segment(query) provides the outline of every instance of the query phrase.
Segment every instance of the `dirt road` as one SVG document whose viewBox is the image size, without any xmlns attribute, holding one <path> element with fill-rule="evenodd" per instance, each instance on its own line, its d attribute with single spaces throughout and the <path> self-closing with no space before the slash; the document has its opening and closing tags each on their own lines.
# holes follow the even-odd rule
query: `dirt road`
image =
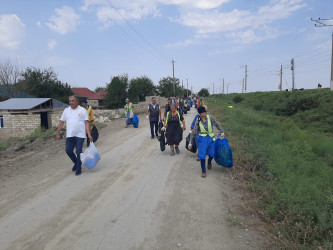
<svg viewBox="0 0 333 250">
<path fill-rule="evenodd" d="M 184 133 L 184 139 L 180 145 L 181 153 L 173 157 L 169 156 L 169 149 L 161 153 L 157 139 L 150 139 L 149 125 L 142 115 L 139 128 L 124 128 L 124 120 L 115 121 L 101 130 L 100 139 L 96 144 L 102 158 L 95 169 L 88 170 L 83 167 L 83 175 L 76 177 L 71 170 L 72 165 L 64 150 L 64 141 L 56 142 L 52 145 L 45 145 L 45 150 L 40 149 L 16 162 L 6 161 L 1 164 L 17 164 L 12 173 L 1 172 L 0 196 L 0 249 L 206 249 L 259 249 L 262 240 L 260 234 L 248 227 L 247 219 L 231 212 L 239 205 L 239 195 L 230 187 L 228 170 L 222 168 L 213 163 L 213 169 L 209 171 L 206 180 L 200 177 L 201 168 L 194 154 L 187 151 L 184 146 L 188 130 Z M 188 129 L 195 114 L 195 109 L 185 116 Z"/>
</svg>

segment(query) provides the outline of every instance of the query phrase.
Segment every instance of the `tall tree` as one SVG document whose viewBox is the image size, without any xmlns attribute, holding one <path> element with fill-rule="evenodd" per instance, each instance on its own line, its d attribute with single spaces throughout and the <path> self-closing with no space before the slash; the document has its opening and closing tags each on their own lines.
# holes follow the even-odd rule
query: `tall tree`
<svg viewBox="0 0 333 250">
<path fill-rule="evenodd" d="M 125 100 L 127 96 L 128 81 L 128 77 L 127 73 L 122 75 L 118 76 L 112 78 L 111 83 L 107 84 L 106 91 L 107 89 L 107 94 L 104 100 L 105 105 L 109 107 L 110 108 L 120 108 L 124 106 L 125 104 Z"/>
<path fill-rule="evenodd" d="M 208 89 L 206 88 L 202 88 L 198 93 L 197 95 L 200 97 L 208 97 L 210 95 Z"/>
<path fill-rule="evenodd" d="M 159 84 L 157 88 L 158 92 L 161 96 L 167 97 L 176 96 L 183 96 L 182 89 L 180 86 L 180 82 L 179 78 L 175 78 L 175 80 L 171 77 L 168 77 L 160 79 Z"/>
<path fill-rule="evenodd" d="M 70 85 L 66 83 L 63 83 L 57 79 L 57 75 L 52 68 L 41 70 L 42 69 L 32 68 L 28 67 L 22 74 L 22 78 L 18 82 L 16 85 L 17 88 L 22 91 L 30 94 L 37 97 L 44 98 L 53 98 L 59 100 L 63 102 L 68 102 L 68 97 L 73 94 Z"/>
<path fill-rule="evenodd" d="M 152 80 L 146 76 L 141 76 L 143 77 L 132 78 L 129 84 L 128 95 L 130 99 L 130 100 L 139 102 L 140 101 L 145 101 L 145 97 L 147 96 L 151 96 L 156 94 L 156 88 Z"/>
</svg>

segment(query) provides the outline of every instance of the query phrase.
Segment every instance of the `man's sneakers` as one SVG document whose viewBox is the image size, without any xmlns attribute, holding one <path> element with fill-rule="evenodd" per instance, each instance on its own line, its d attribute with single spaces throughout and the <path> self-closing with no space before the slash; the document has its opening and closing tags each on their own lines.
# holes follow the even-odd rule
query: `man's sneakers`
<svg viewBox="0 0 333 250">
<path fill-rule="evenodd" d="M 208 164 L 207 166 L 210 171 L 212 168 L 212 164 Z"/>
<path fill-rule="evenodd" d="M 154 135 L 153 136 L 152 134 L 151 139 L 154 139 Z"/>
<path fill-rule="evenodd" d="M 78 172 L 78 169 L 75 173 L 75 176 L 77 176 L 81 175 L 82 171 L 80 169 Z"/>
<path fill-rule="evenodd" d="M 72 169 L 72 170 L 74 173 L 77 169 L 75 164 Z"/>
</svg>

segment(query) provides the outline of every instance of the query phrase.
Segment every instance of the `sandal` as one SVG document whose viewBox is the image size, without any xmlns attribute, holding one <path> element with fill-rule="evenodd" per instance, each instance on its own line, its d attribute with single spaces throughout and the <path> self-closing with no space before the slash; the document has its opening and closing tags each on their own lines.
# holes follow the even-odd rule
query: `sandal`
<svg viewBox="0 0 333 250">
<path fill-rule="evenodd" d="M 201 176 L 202 178 L 206 178 L 206 173 L 202 173 Z"/>
</svg>

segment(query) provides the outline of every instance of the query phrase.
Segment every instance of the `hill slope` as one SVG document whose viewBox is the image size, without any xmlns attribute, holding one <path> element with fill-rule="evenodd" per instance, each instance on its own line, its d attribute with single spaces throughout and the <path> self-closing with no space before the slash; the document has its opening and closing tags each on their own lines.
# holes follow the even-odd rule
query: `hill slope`
<svg viewBox="0 0 333 250">
<path fill-rule="evenodd" d="M 261 92 L 245 94 L 217 95 L 209 97 L 209 110 L 217 119 L 221 121 L 234 153 L 235 170 L 243 176 L 251 176 L 248 186 L 258 199 L 252 205 L 256 206 L 266 220 L 272 224 L 272 231 L 280 240 L 280 244 L 290 247 L 332 247 L 333 225 L 333 100 L 333 92 L 325 89 L 290 92 Z"/>
</svg>

